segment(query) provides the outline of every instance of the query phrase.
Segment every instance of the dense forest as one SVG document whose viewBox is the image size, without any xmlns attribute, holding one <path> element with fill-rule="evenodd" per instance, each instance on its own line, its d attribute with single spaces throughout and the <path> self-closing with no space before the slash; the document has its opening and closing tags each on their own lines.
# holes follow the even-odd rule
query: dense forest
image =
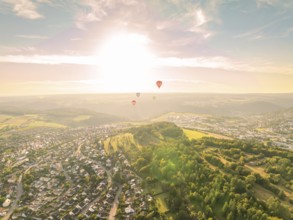
<svg viewBox="0 0 293 220">
<path fill-rule="evenodd" d="M 147 216 L 136 213 L 133 219 L 244 219 L 292 219 L 293 215 L 293 152 L 262 144 L 237 140 L 224 140 L 212 138 L 188 139 L 180 128 L 171 123 L 161 122 L 135 128 L 130 130 L 133 135 L 135 142 L 130 143 L 131 147 L 125 147 L 125 143 L 117 150 L 122 150 L 127 156 L 134 170 L 143 180 L 145 192 L 150 193 L 155 197 L 155 201 Z M 115 153 L 116 147 L 109 152 Z M 118 180 L 123 182 L 123 177 Z"/>
</svg>

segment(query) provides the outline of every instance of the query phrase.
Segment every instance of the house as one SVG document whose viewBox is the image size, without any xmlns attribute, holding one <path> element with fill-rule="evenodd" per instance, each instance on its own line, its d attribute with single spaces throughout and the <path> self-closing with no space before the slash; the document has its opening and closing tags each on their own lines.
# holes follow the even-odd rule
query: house
<svg viewBox="0 0 293 220">
<path fill-rule="evenodd" d="M 125 204 L 129 205 L 133 203 L 131 202 L 133 202 L 131 198 L 130 197 L 125 200 Z"/>
<path fill-rule="evenodd" d="M 111 161 L 112 160 L 108 159 L 106 161 L 106 167 L 111 167 Z"/>
<path fill-rule="evenodd" d="M 128 214 L 136 212 L 134 211 L 136 210 L 132 209 L 130 205 L 129 206 L 125 208 L 125 213 Z"/>
<path fill-rule="evenodd" d="M 5 209 L 7 207 L 11 204 L 11 200 L 7 198 L 3 203 L 2 205 Z"/>
<path fill-rule="evenodd" d="M 6 215 L 7 213 L 4 209 L 0 208 L 0 217 L 2 217 Z"/>
</svg>

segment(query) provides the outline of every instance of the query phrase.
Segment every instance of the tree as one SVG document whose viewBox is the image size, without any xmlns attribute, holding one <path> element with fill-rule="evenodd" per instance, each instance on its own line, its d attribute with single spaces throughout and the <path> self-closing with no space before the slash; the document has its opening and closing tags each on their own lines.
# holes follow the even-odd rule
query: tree
<svg viewBox="0 0 293 220">
<path fill-rule="evenodd" d="M 192 219 L 187 212 L 188 211 L 182 210 L 181 209 L 175 217 L 175 220 L 183 220 L 181 219 L 187 220 L 191 220 Z"/>
<path fill-rule="evenodd" d="M 227 220 L 234 220 L 235 219 L 233 213 L 234 212 L 229 212 L 229 214 L 227 216 Z"/>
<path fill-rule="evenodd" d="M 253 175 L 251 174 L 245 177 L 245 184 L 246 184 L 248 189 L 251 189 L 254 185 L 256 181 L 256 177 Z"/>
<path fill-rule="evenodd" d="M 222 210 L 224 214 L 225 215 L 226 215 L 229 209 L 229 207 L 227 201 L 224 203 L 224 205 L 222 209 Z"/>
</svg>

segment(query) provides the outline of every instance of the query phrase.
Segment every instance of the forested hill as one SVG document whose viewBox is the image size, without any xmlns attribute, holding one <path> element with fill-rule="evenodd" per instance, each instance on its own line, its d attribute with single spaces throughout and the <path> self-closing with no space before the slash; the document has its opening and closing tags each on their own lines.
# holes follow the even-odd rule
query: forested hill
<svg viewBox="0 0 293 220">
<path fill-rule="evenodd" d="M 113 153 L 123 151 L 129 160 L 134 171 L 142 178 L 145 192 L 152 194 L 155 200 L 147 217 L 136 213 L 135 219 L 223 219 L 293 219 L 293 152 L 265 146 L 261 144 L 234 140 L 225 140 L 210 138 L 194 139 L 188 139 L 180 128 L 171 123 L 164 122 L 147 125 L 130 130 L 123 139 L 123 134 L 119 134 L 120 144 L 116 136 L 116 146 L 112 146 L 113 150 L 107 152 Z M 107 140 L 109 145 L 114 137 Z"/>
</svg>

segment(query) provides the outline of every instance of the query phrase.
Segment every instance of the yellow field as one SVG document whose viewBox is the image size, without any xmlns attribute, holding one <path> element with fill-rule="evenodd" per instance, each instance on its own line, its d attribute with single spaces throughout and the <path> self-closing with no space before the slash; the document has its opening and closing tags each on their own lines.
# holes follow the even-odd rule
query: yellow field
<svg viewBox="0 0 293 220">
<path fill-rule="evenodd" d="M 183 131 L 187 137 L 191 140 L 192 139 L 200 139 L 204 137 L 209 137 L 209 135 L 202 132 L 196 131 L 195 130 L 183 129 Z"/>
<path fill-rule="evenodd" d="M 26 116 L 13 116 L 5 115 L 1 115 L 0 118 L 0 129 L 8 126 L 14 126 L 12 127 L 16 126 L 17 127 L 23 125 L 27 123 L 31 120 L 30 117 Z"/>
<path fill-rule="evenodd" d="M 61 124 L 48 122 L 40 121 L 34 121 L 28 124 L 28 129 L 32 128 L 41 127 L 45 127 L 60 128 L 66 128 L 66 126 Z"/>
<path fill-rule="evenodd" d="M 15 129 L 26 130 L 38 127 L 45 127 L 60 128 L 64 128 L 67 127 L 61 124 L 48 122 L 42 121 L 42 118 L 37 115 L 28 115 L 16 116 L 0 115 L 0 129 L 8 126 L 10 127 L 14 127 Z"/>
<path fill-rule="evenodd" d="M 131 145 L 135 145 L 138 149 L 141 149 L 143 147 L 137 143 L 136 142 L 134 139 L 133 135 L 130 133 L 123 133 L 125 134 L 121 134 L 111 137 L 107 138 L 104 142 L 104 148 L 107 153 L 110 153 L 110 145 L 114 151 L 116 151 L 120 148 L 122 147 L 123 148 L 126 150 L 128 150 L 129 149 Z"/>
<path fill-rule="evenodd" d="M 74 118 L 73 117 L 73 121 L 78 122 L 86 120 L 92 117 L 89 115 L 81 115 L 79 116 L 78 116 Z"/>
<path fill-rule="evenodd" d="M 12 117 L 8 115 L 4 115 L 0 114 L 0 123 L 3 121 L 8 119 Z"/>
<path fill-rule="evenodd" d="M 32 119 L 31 118 L 27 116 L 19 116 L 15 117 L 12 117 L 4 122 L 4 124 L 14 126 L 19 126 L 28 122 Z"/>
<path fill-rule="evenodd" d="M 187 137 L 191 140 L 192 139 L 200 139 L 204 137 L 212 137 L 218 139 L 223 139 L 232 140 L 232 138 L 222 135 L 213 133 L 207 132 L 206 133 L 194 130 L 187 129 L 183 129 L 183 131 Z"/>
</svg>

